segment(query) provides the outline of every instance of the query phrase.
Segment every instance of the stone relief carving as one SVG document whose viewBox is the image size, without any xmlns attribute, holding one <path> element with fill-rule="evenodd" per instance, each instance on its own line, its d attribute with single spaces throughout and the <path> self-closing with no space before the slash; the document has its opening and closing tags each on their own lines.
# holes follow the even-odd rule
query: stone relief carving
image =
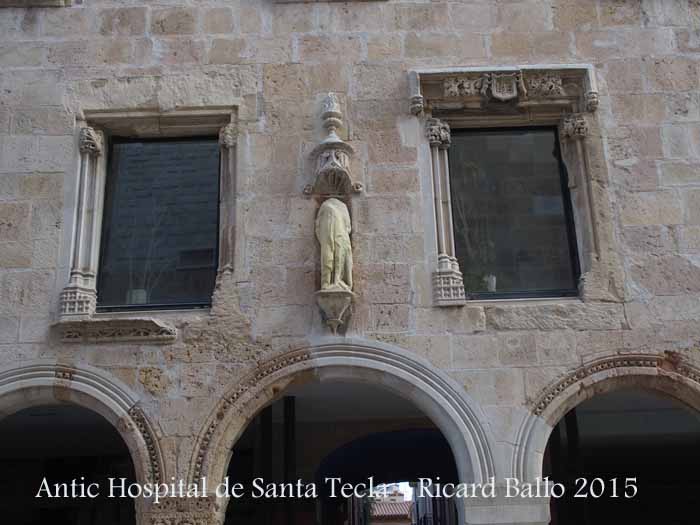
<svg viewBox="0 0 700 525">
<path fill-rule="evenodd" d="M 528 77 L 527 84 L 529 95 L 536 97 L 557 97 L 566 95 L 563 85 L 563 81 L 560 75 L 552 73 L 545 73 L 541 74 L 536 74 Z"/>
<path fill-rule="evenodd" d="M 413 115 L 421 115 L 425 111 L 437 117 L 436 109 L 453 111 L 457 108 L 481 109 L 507 102 L 528 110 L 539 109 L 546 109 L 548 105 L 564 106 L 574 111 L 594 112 L 598 105 L 598 94 L 593 68 L 589 65 L 573 65 L 569 65 L 496 67 L 498 68 L 455 68 L 442 71 L 430 70 L 424 72 L 414 71 L 409 72 L 409 109 Z"/>
<path fill-rule="evenodd" d="M 595 91 L 589 91 L 585 97 L 585 103 L 586 111 L 590 112 L 594 112 L 597 110 L 599 103 L 599 94 Z"/>
<path fill-rule="evenodd" d="M 588 126 L 584 116 L 580 114 L 573 114 L 565 116 L 561 121 L 559 128 L 560 134 L 561 140 L 579 139 L 585 138 L 588 133 Z"/>
<path fill-rule="evenodd" d="M 59 330 L 61 341 L 69 343 L 133 342 L 144 341 L 154 343 L 171 343 L 177 338 L 177 329 L 155 319 L 133 318 L 127 319 L 101 319 L 79 320 L 63 320 L 55 325 Z"/>
<path fill-rule="evenodd" d="M 582 381 L 595 374 L 609 370 L 637 368 L 655 369 L 677 374 L 690 380 L 700 383 L 700 370 L 694 366 L 666 352 L 664 355 L 645 354 L 641 355 L 622 355 L 600 359 L 571 371 L 563 378 L 545 389 L 532 405 L 532 410 L 535 415 L 542 415 L 545 411 L 560 394 L 573 385 Z"/>
<path fill-rule="evenodd" d="M 150 481 L 157 484 L 162 482 L 162 476 L 156 443 L 156 438 L 151 427 L 148 422 L 141 408 L 135 405 L 128 412 L 133 421 L 144 440 L 147 450 L 150 464 L 149 469 Z"/>
<path fill-rule="evenodd" d="M 219 143 L 223 146 L 227 148 L 233 148 L 236 146 L 238 130 L 236 124 L 230 123 L 220 129 L 219 136 Z"/>
<path fill-rule="evenodd" d="M 98 155 L 102 153 L 102 145 L 103 143 L 101 135 L 92 127 L 88 126 L 81 128 L 79 138 L 79 147 L 81 152 L 93 155 Z"/>
<path fill-rule="evenodd" d="M 315 182 L 311 185 L 307 185 L 304 189 L 305 195 L 315 195 L 320 202 L 315 221 L 315 234 L 321 249 L 321 288 L 316 293 L 317 302 L 323 313 L 326 325 L 335 333 L 344 325 L 355 295 L 352 291 L 352 247 L 350 235 L 352 231 L 351 216 L 347 204 L 350 194 L 362 192 L 362 185 L 352 181 L 350 173 L 350 158 L 354 152 L 351 146 L 340 139 L 336 131 L 342 127 L 342 114 L 339 100 L 335 94 L 329 93 L 324 100 L 322 106 L 322 114 L 323 126 L 328 136 L 313 150 L 312 155 L 315 159 Z"/>
</svg>

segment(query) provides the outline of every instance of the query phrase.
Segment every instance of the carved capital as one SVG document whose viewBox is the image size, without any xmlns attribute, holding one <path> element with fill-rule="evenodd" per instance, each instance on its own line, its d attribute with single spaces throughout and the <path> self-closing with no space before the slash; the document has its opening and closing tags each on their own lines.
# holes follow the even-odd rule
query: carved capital
<svg viewBox="0 0 700 525">
<path fill-rule="evenodd" d="M 585 138 L 588 134 L 588 125 L 583 115 L 579 114 L 572 114 L 564 117 L 561 121 L 559 126 L 560 140 L 576 140 Z"/>
<path fill-rule="evenodd" d="M 87 126 L 80 129 L 79 143 L 80 151 L 89 155 L 96 156 L 100 155 L 102 153 L 103 143 L 101 134 L 92 127 Z"/>
<path fill-rule="evenodd" d="M 426 135 L 431 146 L 437 146 L 443 148 L 448 148 L 451 142 L 451 131 L 449 125 L 445 122 L 435 118 L 430 118 L 426 124 Z"/>
<path fill-rule="evenodd" d="M 237 136 L 238 131 L 236 125 L 232 123 L 230 123 L 220 129 L 219 136 L 219 142 L 221 146 L 231 149 L 236 146 Z"/>
</svg>

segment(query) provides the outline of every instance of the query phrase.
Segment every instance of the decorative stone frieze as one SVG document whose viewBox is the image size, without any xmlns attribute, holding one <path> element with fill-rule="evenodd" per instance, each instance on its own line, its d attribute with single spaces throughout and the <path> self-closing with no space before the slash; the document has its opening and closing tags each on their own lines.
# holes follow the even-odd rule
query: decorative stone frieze
<svg viewBox="0 0 700 525">
<path fill-rule="evenodd" d="M 59 330 L 61 341 L 70 343 L 134 342 L 167 343 L 173 342 L 177 336 L 177 329 L 158 320 L 149 318 L 130 318 L 94 319 L 82 320 L 62 320 L 54 325 Z"/>
<path fill-rule="evenodd" d="M 550 66 L 522 66 L 487 68 L 461 68 L 438 70 L 412 71 L 409 76 L 410 104 L 411 113 L 417 115 L 427 112 L 437 117 L 441 109 L 482 109 L 490 105 L 508 103 L 520 112 L 547 113 L 553 108 L 570 108 L 575 111 L 596 111 L 598 96 L 592 67 L 572 65 Z"/>
<path fill-rule="evenodd" d="M 62 320 L 75 319 L 87 319 L 95 312 L 97 295 L 96 288 L 97 267 L 99 254 L 99 240 L 102 218 L 102 207 L 105 179 L 105 170 L 98 165 L 104 162 L 103 148 L 104 140 L 103 133 L 89 126 L 80 128 L 79 139 L 80 160 L 75 208 L 71 252 L 71 260 L 69 282 L 60 295 L 60 315 Z"/>
<path fill-rule="evenodd" d="M 451 143 L 450 126 L 445 122 L 431 117 L 426 124 L 426 133 L 431 151 L 431 168 L 435 219 L 437 234 L 437 254 L 436 269 L 433 274 L 433 289 L 434 305 L 439 306 L 455 306 L 464 305 L 466 301 L 463 279 L 455 253 L 451 203 L 449 172 L 449 166 L 447 151 Z"/>
<path fill-rule="evenodd" d="M 316 292 L 317 302 L 326 324 L 335 335 L 339 328 L 344 327 L 351 312 L 351 306 L 356 296 L 352 291 L 352 246 L 350 236 L 352 230 L 350 213 L 347 204 L 350 194 L 362 192 L 362 184 L 352 181 L 350 170 L 350 159 L 354 152 L 353 148 L 339 137 L 337 132 L 342 126 L 342 114 L 339 101 L 335 94 L 329 93 L 324 100 L 321 117 L 327 136 L 312 152 L 312 156 L 315 160 L 315 182 L 304 188 L 304 195 L 314 195 L 319 203 L 315 224 L 315 234 L 321 248 L 321 289 Z"/>
<path fill-rule="evenodd" d="M 128 412 L 145 443 L 149 459 L 149 481 L 157 484 L 162 482 L 162 473 L 160 467 L 160 460 L 156 437 L 152 427 L 142 410 L 139 406 L 135 405 L 130 408 Z"/>
</svg>

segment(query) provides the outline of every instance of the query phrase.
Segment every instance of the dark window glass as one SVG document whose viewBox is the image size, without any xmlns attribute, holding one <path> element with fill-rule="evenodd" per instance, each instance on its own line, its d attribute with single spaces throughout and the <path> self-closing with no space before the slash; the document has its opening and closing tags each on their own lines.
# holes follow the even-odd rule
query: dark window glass
<svg viewBox="0 0 700 525">
<path fill-rule="evenodd" d="M 214 139 L 192 140 L 126 141 L 116 140 L 112 142 L 106 192 L 98 289 L 98 305 L 101 309 L 118 307 L 201 306 L 210 304 L 215 279 L 218 248 L 219 144 Z"/>
<path fill-rule="evenodd" d="M 466 292 L 472 298 L 576 295 L 579 275 L 572 217 L 563 164 L 560 160 L 556 130 L 552 128 L 473 131 L 457 131 L 452 133 L 452 144 L 449 151 L 450 176 L 456 255 L 463 273 Z"/>
</svg>

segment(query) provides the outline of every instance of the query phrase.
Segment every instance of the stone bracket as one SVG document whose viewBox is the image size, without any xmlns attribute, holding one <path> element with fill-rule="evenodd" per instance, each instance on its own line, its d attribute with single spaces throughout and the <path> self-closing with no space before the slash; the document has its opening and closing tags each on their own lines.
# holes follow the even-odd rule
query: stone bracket
<svg viewBox="0 0 700 525">
<path fill-rule="evenodd" d="M 87 320 L 70 320 L 60 321 L 52 326 L 60 333 L 61 341 L 67 343 L 107 343 L 130 342 L 142 342 L 166 344 L 174 342 L 177 336 L 177 329 L 161 321 L 151 318 L 93 319 Z"/>
</svg>

